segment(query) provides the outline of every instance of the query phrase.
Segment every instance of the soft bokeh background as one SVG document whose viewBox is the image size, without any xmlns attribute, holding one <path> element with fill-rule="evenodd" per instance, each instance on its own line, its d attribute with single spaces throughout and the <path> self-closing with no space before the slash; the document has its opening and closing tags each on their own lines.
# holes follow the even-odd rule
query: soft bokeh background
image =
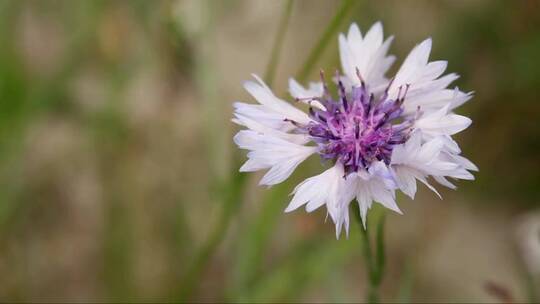
<svg viewBox="0 0 540 304">
<path fill-rule="evenodd" d="M 234 173 L 246 153 L 233 148 L 232 101 L 253 101 L 240 86 L 253 72 L 264 76 L 286 1 L 196 1 L 1 0 L 0 7 L 0 301 L 356 301 L 364 299 L 365 277 L 356 224 L 349 239 L 335 240 L 333 225 L 324 221 L 326 212 L 283 214 L 291 190 L 301 179 L 321 171 L 316 156 L 307 161 L 288 181 L 270 189 L 255 186 L 261 175 L 240 176 Z M 539 291 L 540 255 L 540 1 L 457 0 L 411 1 L 355 1 L 339 26 L 341 32 L 354 20 L 364 29 L 381 19 L 387 33 L 397 35 L 390 52 L 399 56 L 393 72 L 413 45 L 430 35 L 435 40 L 431 58 L 449 60 L 449 71 L 463 75 L 455 84 L 466 91 L 475 90 L 475 98 L 457 111 L 473 118 L 473 125 L 457 137 L 465 154 L 480 167 L 476 182 L 458 181 L 458 192 L 440 188 L 444 201 L 422 186 L 415 201 L 400 196 L 400 205 L 405 215 L 387 214 L 387 271 L 381 295 L 385 301 L 529 301 Z M 272 87 L 284 98 L 288 76 L 296 75 L 341 4 L 337 1 L 299 1 L 295 0 Z M 312 69 L 308 79 L 316 80 L 319 67 L 331 72 L 339 67 L 336 33 Z"/>
</svg>

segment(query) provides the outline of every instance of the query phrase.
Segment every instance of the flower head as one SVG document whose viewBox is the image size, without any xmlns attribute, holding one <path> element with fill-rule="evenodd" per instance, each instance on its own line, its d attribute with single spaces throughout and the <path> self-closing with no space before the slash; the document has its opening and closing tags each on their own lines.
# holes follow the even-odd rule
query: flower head
<svg viewBox="0 0 540 304">
<path fill-rule="evenodd" d="M 446 88 L 458 77 L 455 73 L 442 76 L 446 68 L 446 61 L 429 62 L 431 39 L 424 40 L 411 51 L 394 77 L 390 80 L 384 76 L 396 58 L 387 54 L 392 37 L 383 40 L 382 24 L 376 23 L 363 37 L 356 24 L 351 25 L 348 34 L 339 36 L 340 55 L 343 75 L 336 74 L 337 96 L 331 96 L 321 71 L 321 81 L 304 88 L 292 78 L 289 82 L 289 90 L 295 100 L 309 105 L 309 113 L 303 112 L 277 96 L 255 75 L 256 82 L 248 81 L 243 86 L 260 104 L 235 103 L 235 122 L 248 128 L 239 132 L 234 139 L 239 148 L 250 150 L 247 161 L 239 170 L 246 171 L 269 169 L 259 184 L 274 185 L 287 179 L 299 164 L 314 153 L 332 166 L 319 175 L 306 179 L 294 189 L 294 195 L 286 213 L 304 205 L 308 213 L 324 205 L 335 224 L 337 237 L 343 228 L 348 232 L 349 220 L 349 204 L 356 199 L 365 226 L 367 212 L 374 201 L 394 211 L 401 213 L 395 201 L 395 191 L 400 190 L 413 199 L 416 192 L 416 180 L 420 181 L 440 196 L 436 190 L 428 181 L 429 176 L 441 185 L 456 188 L 448 179 L 475 179 L 469 170 L 478 170 L 474 164 L 460 155 L 461 151 L 451 136 L 467 128 L 472 123 L 469 118 L 452 113 L 454 109 L 471 98 L 473 94 Z"/>
<path fill-rule="evenodd" d="M 345 174 L 355 173 L 362 169 L 369 169 L 372 163 L 380 161 L 390 164 L 393 148 L 397 145 L 405 143 L 412 128 L 414 118 L 402 117 L 403 110 L 402 105 L 409 86 L 405 87 L 395 99 L 389 99 L 387 90 L 375 100 L 375 95 L 367 90 L 365 83 L 361 80 L 361 86 L 352 86 L 348 95 L 342 81 L 338 82 L 339 100 L 333 100 L 325 86 L 323 97 L 316 97 L 312 99 L 319 102 L 322 107 L 315 108 L 311 106 L 309 115 L 312 120 L 306 125 L 298 125 L 298 129 L 304 131 L 318 145 L 318 152 L 324 160 L 338 160 L 344 166 Z M 357 77 L 361 79 L 359 72 Z"/>
</svg>

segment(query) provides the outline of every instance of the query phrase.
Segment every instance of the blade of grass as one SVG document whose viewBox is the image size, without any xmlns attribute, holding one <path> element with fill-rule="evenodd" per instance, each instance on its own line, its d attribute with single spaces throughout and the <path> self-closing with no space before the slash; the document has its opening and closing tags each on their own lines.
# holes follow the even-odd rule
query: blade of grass
<svg viewBox="0 0 540 304">
<path fill-rule="evenodd" d="M 290 18 L 292 14 L 293 4 L 294 4 L 293 0 L 288 0 L 285 6 L 284 5 L 284 10 L 280 19 L 279 25 L 273 47 L 272 48 L 270 59 L 268 63 L 264 79 L 268 86 L 272 88 L 272 86 L 280 56 L 283 43 L 288 26 Z"/>
<path fill-rule="evenodd" d="M 179 293 L 175 302 L 185 302 L 189 300 L 195 290 L 196 286 L 199 282 L 203 272 L 211 257 L 216 250 L 228 229 L 231 219 L 234 214 L 241 205 L 241 199 L 247 178 L 246 174 L 235 173 L 224 202 L 222 212 L 211 234 L 190 264 L 184 277 L 181 281 Z"/>
<path fill-rule="evenodd" d="M 290 301 L 301 294 L 301 292 L 313 284 L 328 277 L 329 273 L 334 272 L 342 266 L 354 252 L 352 249 L 358 245 L 357 241 L 350 240 L 336 243 L 335 239 L 324 241 L 318 238 L 303 241 L 290 251 L 291 253 L 276 264 L 262 277 L 238 299 L 233 302 L 244 302 L 248 303 L 259 302 L 281 302 L 285 300 Z"/>
<path fill-rule="evenodd" d="M 223 135 L 215 130 L 222 130 L 221 122 L 223 123 L 222 117 L 224 110 L 222 102 L 219 101 L 218 84 L 218 78 L 217 74 L 214 54 L 217 47 L 215 40 L 215 18 L 217 14 L 217 5 L 212 1 L 208 0 L 206 1 L 201 1 L 202 5 L 200 16 L 202 27 L 200 35 L 195 44 L 196 49 L 194 74 L 197 90 L 199 94 L 203 105 L 201 119 L 206 122 L 202 126 L 204 129 L 204 136 L 207 156 L 209 164 L 210 174 L 210 185 L 218 185 L 226 179 L 225 165 L 223 156 L 228 142 Z"/>
<path fill-rule="evenodd" d="M 195 258 L 195 262 L 191 263 L 181 284 L 178 299 L 182 302 L 188 300 L 191 296 L 202 274 L 212 255 L 216 250 L 228 229 L 232 216 L 241 204 L 242 195 L 244 191 L 243 189 L 247 179 L 246 175 L 236 171 L 239 165 L 235 164 L 234 168 L 235 172 L 232 177 L 227 189 L 230 189 L 227 199 L 223 202 L 223 210 L 212 233 Z M 265 80 L 270 87 L 275 73 L 275 68 L 279 62 L 280 52 L 288 25 L 290 17 L 292 13 L 293 1 L 289 0 L 284 9 L 274 44 L 268 66 L 268 70 L 265 74 Z"/>
<path fill-rule="evenodd" d="M 282 209 L 281 204 L 275 204 L 281 199 L 276 199 L 284 196 L 284 190 L 277 188 L 266 194 L 266 198 L 263 202 L 263 207 L 258 216 L 254 219 L 245 241 L 240 246 L 245 249 L 239 250 L 238 263 L 234 280 L 233 294 L 243 294 L 249 286 L 257 277 L 261 273 L 258 266 L 261 264 L 267 243 L 276 224 Z M 348 0 L 344 0 L 335 15 L 331 20 L 323 34 L 303 65 L 302 73 L 306 73 L 298 80 L 303 80 L 310 72 L 331 39 L 337 32 L 341 23 L 345 16 L 353 6 L 354 1 Z M 274 71 L 277 59 L 271 58 L 265 78 L 265 82 L 272 82 L 274 75 Z M 290 16 L 292 1 L 291 0 L 285 8 L 282 18 L 282 24 L 287 23 Z M 284 34 L 280 24 L 280 30 L 278 30 L 278 38 L 276 38 L 276 44 L 281 44 Z M 280 46 L 275 45 L 274 48 L 278 50 L 271 56 L 279 56 L 279 51 Z"/>
<path fill-rule="evenodd" d="M 3 169 L 0 175 L 0 182 L 3 189 L 8 189 L 0 197 L 2 204 L 0 211 L 0 235 L 7 233 L 11 222 L 17 222 L 19 216 L 23 216 L 31 205 L 23 199 L 26 191 L 20 191 L 18 176 L 24 162 L 15 160 L 22 156 L 23 145 L 27 128 L 31 125 L 34 119 L 45 112 L 54 110 L 57 100 L 65 100 L 64 96 L 69 87 L 66 81 L 78 65 L 84 62 L 81 58 L 82 50 L 89 49 L 88 43 L 92 41 L 90 30 L 94 24 L 91 22 L 99 12 L 99 6 L 89 3 L 84 5 L 86 18 L 77 19 L 77 23 L 69 24 L 72 35 L 68 35 L 65 53 L 58 64 L 58 68 L 46 77 L 40 77 L 29 72 L 24 63 L 24 56 L 12 41 L 16 40 L 17 28 L 16 23 L 25 6 L 22 2 L 12 1 L 0 1 L 0 81 L 0 123 L 0 162 Z M 12 177 L 4 179 L 4 175 Z"/>
<path fill-rule="evenodd" d="M 312 72 L 315 64 L 318 60 L 338 30 L 347 15 L 353 8 L 357 1 L 355 0 L 343 0 L 338 10 L 326 28 L 323 34 L 318 41 L 315 46 L 311 51 L 307 59 L 300 70 L 296 76 L 296 78 L 300 83 L 305 82 L 310 73 Z"/>
<path fill-rule="evenodd" d="M 372 253 L 371 242 L 369 234 L 370 229 L 367 222 L 367 217 L 365 226 L 360 215 L 358 203 L 353 203 L 352 206 L 354 215 L 360 227 L 360 231 L 362 247 L 361 249 L 364 257 L 365 269 L 369 283 L 367 291 L 367 302 L 372 303 L 378 303 L 380 299 L 378 291 L 382 278 L 382 267 L 384 264 L 384 253 L 383 236 L 384 228 L 382 227 L 384 224 L 384 217 L 380 217 L 377 229 L 375 254 Z"/>
<path fill-rule="evenodd" d="M 215 229 L 197 256 L 195 262 L 191 264 L 180 288 L 179 300 L 184 301 L 190 298 L 201 275 L 212 254 L 218 246 L 226 231 L 229 225 L 231 214 L 230 210 L 237 209 L 240 204 L 239 201 L 243 192 L 242 189 L 246 180 L 245 176 L 236 172 L 233 179 L 236 181 L 234 189 L 230 194 L 230 198 L 224 204 L 224 209 Z M 341 22 L 348 11 L 352 8 L 354 0 L 344 0 L 323 35 L 303 66 L 303 72 L 306 76 L 299 78 L 301 80 L 307 76 L 319 58 L 331 38 L 338 29 Z M 270 60 L 269 67 L 274 67 L 278 62 L 281 46 L 274 46 L 275 52 Z M 281 30 L 278 30 L 278 37 L 275 42 L 277 44 L 282 44 L 287 26 L 284 25 L 283 34 L 280 34 Z M 272 81 L 274 71 L 270 71 L 265 73 L 267 80 Z M 290 14 L 292 4 L 288 4 L 285 9 L 285 14 Z M 288 24 L 288 20 L 291 16 L 285 16 L 282 20 Z M 269 222 L 268 226 L 271 227 L 275 224 L 275 220 Z M 236 208 L 231 207 L 236 204 Z"/>
<path fill-rule="evenodd" d="M 201 25 L 201 32 L 196 45 L 195 67 L 194 72 L 198 90 L 203 102 L 203 119 L 208 122 L 203 125 L 205 127 L 204 134 L 208 160 L 211 168 L 209 186 L 213 190 L 225 184 L 227 180 L 219 177 L 220 173 L 217 169 L 223 158 L 222 150 L 224 138 L 220 133 L 214 131 L 222 129 L 217 124 L 221 111 L 221 107 L 217 101 L 217 80 L 215 75 L 212 52 L 215 48 L 213 36 L 215 26 L 213 22 L 215 11 L 212 1 L 202 1 L 202 9 L 200 13 Z M 194 292 L 211 257 L 215 251 L 224 235 L 230 221 L 230 217 L 238 199 L 239 195 L 235 195 L 243 185 L 243 177 L 236 175 L 230 178 L 228 192 L 218 203 L 222 209 L 213 228 L 201 247 L 197 249 L 192 261 L 187 264 L 187 269 L 180 281 L 180 285 L 175 296 L 175 302 L 185 302 L 189 300 Z M 176 27 L 182 25 L 178 19 Z"/>
<path fill-rule="evenodd" d="M 258 214 L 249 225 L 245 236 L 241 239 L 236 256 L 236 263 L 233 275 L 232 284 L 229 297 L 233 299 L 247 291 L 260 272 L 263 256 L 273 231 L 278 218 L 283 213 L 284 205 L 275 202 L 281 202 L 287 195 L 288 188 L 283 187 L 279 187 L 267 194 L 261 204 L 262 208 Z"/>
<path fill-rule="evenodd" d="M 375 282 L 377 285 L 381 283 L 382 278 L 384 274 L 385 258 L 384 235 L 384 227 L 385 217 L 383 212 L 380 218 L 377 225 L 376 244 L 376 259 L 375 264 L 376 268 L 375 275 Z"/>
<path fill-rule="evenodd" d="M 410 260 L 406 260 L 403 267 L 402 273 L 399 280 L 399 287 L 396 299 L 397 303 L 411 303 L 413 284 L 413 273 L 412 266 Z"/>
<path fill-rule="evenodd" d="M 527 282 L 527 288 L 528 298 L 530 303 L 538 303 L 538 297 L 537 292 L 538 294 L 538 288 L 539 284 L 535 283 L 535 279 L 529 272 Z"/>
</svg>

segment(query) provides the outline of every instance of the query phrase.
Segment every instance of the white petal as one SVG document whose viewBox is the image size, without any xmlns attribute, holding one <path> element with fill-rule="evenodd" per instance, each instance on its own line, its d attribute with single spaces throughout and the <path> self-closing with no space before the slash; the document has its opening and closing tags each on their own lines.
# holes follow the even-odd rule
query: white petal
<svg viewBox="0 0 540 304">
<path fill-rule="evenodd" d="M 395 194 L 393 190 L 387 189 L 383 182 L 377 182 L 373 181 L 369 183 L 371 193 L 374 201 L 378 202 L 387 208 L 402 215 L 402 212 L 397 205 L 395 201 Z"/>
<path fill-rule="evenodd" d="M 449 182 L 445 177 L 441 176 L 433 176 L 433 177 L 438 183 L 451 189 L 456 189 L 456 186 Z"/>
<path fill-rule="evenodd" d="M 406 85 L 409 86 L 404 104 L 404 113 L 407 115 L 414 115 L 419 107 L 425 113 L 430 113 L 447 105 L 449 106 L 449 110 L 456 108 L 471 98 L 471 94 L 462 92 L 457 89 L 452 90 L 445 88 L 459 76 L 454 73 L 442 76 L 447 66 L 447 61 L 438 61 L 428 62 L 432 46 L 432 39 L 427 39 L 413 48 L 398 71 L 388 93 L 390 98 L 397 98 L 401 87 L 402 95 Z M 444 122 L 453 126 L 461 122 L 461 128 L 467 121 L 461 116 L 460 117 L 450 116 Z M 459 132 L 457 127 L 451 132 Z M 446 128 L 450 131 L 450 126 Z"/>
<path fill-rule="evenodd" d="M 367 212 L 371 207 L 372 203 L 372 199 L 371 194 L 369 188 L 365 182 L 361 181 L 357 181 L 355 187 L 356 195 L 356 199 L 359 205 L 359 210 L 363 225 L 365 230 L 367 227 Z"/>
<path fill-rule="evenodd" d="M 468 170 L 477 171 L 479 171 L 478 167 L 476 165 L 466 158 L 459 155 L 452 155 L 453 158 L 455 162 L 459 164 L 464 168 Z"/>
<path fill-rule="evenodd" d="M 294 170 L 299 164 L 316 151 L 316 147 L 305 146 L 290 142 L 282 138 L 266 134 L 262 134 L 252 130 L 242 130 L 237 133 L 234 138 L 234 142 L 242 149 L 251 150 L 248 154 L 248 160 L 240 169 L 240 171 L 253 171 L 270 168 L 259 183 L 265 185 L 273 185 L 281 182 L 290 176 Z"/>
<path fill-rule="evenodd" d="M 274 185 L 280 183 L 289 177 L 299 164 L 307 158 L 311 153 L 307 154 L 306 154 L 284 161 L 278 163 L 271 167 L 271 168 L 263 177 L 259 183 L 259 185 Z"/>
<path fill-rule="evenodd" d="M 290 212 L 307 203 L 306 209 L 309 213 L 326 203 L 335 202 L 337 198 L 333 197 L 335 190 L 343 177 L 343 167 L 336 163 L 336 165 L 320 174 L 305 180 L 296 187 L 293 192 L 294 196 L 291 202 L 285 210 L 285 212 Z"/>
<path fill-rule="evenodd" d="M 422 91 L 415 95 L 409 93 L 414 91 L 412 84 L 411 87 L 403 105 L 405 115 L 414 115 L 419 107 L 425 113 L 438 110 L 448 104 L 450 104 L 450 110 L 455 109 L 473 97 L 472 93 L 465 93 L 455 89 L 429 90 Z"/>
<path fill-rule="evenodd" d="M 439 136 L 434 138 L 423 144 L 419 145 L 418 138 L 421 132 L 416 131 L 409 140 L 405 144 L 395 147 L 392 156 L 392 167 L 395 171 L 399 188 L 410 197 L 414 199 L 414 193 L 416 190 L 416 184 L 412 179 L 418 179 L 439 196 L 440 196 L 436 189 L 427 182 L 427 177 L 432 176 L 440 183 L 448 187 L 455 187 L 445 179 L 444 176 L 463 179 L 470 179 L 474 177 L 464 168 L 462 164 L 454 159 L 453 156 L 446 147 L 447 141 L 447 137 Z"/>
<path fill-rule="evenodd" d="M 268 167 L 268 165 L 264 163 L 257 161 L 253 159 L 249 159 L 240 167 L 239 171 L 242 172 L 253 172 L 265 169 L 269 168 Z"/>
<path fill-rule="evenodd" d="M 358 80 L 355 80 L 353 76 L 355 72 L 357 65 L 354 61 L 353 55 L 350 49 L 349 44 L 347 40 L 343 34 L 340 34 L 338 38 L 339 46 L 339 50 L 342 69 L 343 72 L 347 77 L 352 84 L 357 84 Z"/>
<path fill-rule="evenodd" d="M 397 97 L 399 87 L 408 84 L 412 85 L 411 91 L 413 91 L 416 80 L 422 76 L 426 67 L 431 49 L 432 42 L 430 38 L 425 40 L 418 45 L 416 45 L 406 58 L 396 75 L 389 92 L 389 96 L 393 98 Z"/>
<path fill-rule="evenodd" d="M 463 168 L 458 168 L 460 169 L 455 169 L 453 172 L 448 174 L 448 176 L 456 179 L 473 180 L 475 179 L 474 174 L 473 176 L 470 172 Z"/>
<path fill-rule="evenodd" d="M 321 97 L 324 92 L 324 85 L 320 82 L 310 82 L 309 88 L 305 88 L 301 85 L 294 79 L 290 77 L 289 82 L 289 91 L 291 95 L 296 98 L 310 98 Z"/>
<path fill-rule="evenodd" d="M 429 184 L 424 176 L 418 176 L 417 179 L 419 180 L 431 190 L 441 199 L 442 199 L 442 197 L 435 187 L 434 187 L 430 184 Z"/>
<path fill-rule="evenodd" d="M 383 30 L 382 23 L 379 21 L 375 23 L 371 27 L 365 35 L 363 43 L 366 44 L 371 47 L 376 46 L 381 44 L 383 40 Z"/>
<path fill-rule="evenodd" d="M 285 132 L 290 130 L 294 128 L 294 125 L 289 122 L 285 121 L 283 115 L 280 114 L 272 110 L 265 106 L 258 104 L 258 105 L 235 102 L 234 105 L 235 111 L 235 115 L 241 115 L 245 117 L 249 118 L 271 128 Z"/>
<path fill-rule="evenodd" d="M 395 169 L 398 185 L 401 191 L 412 199 L 414 199 L 416 191 L 417 191 L 416 178 L 413 173 L 414 169 L 409 168 L 405 166 L 395 165 Z"/>
<path fill-rule="evenodd" d="M 445 150 L 438 156 L 437 161 L 441 163 L 448 163 L 452 164 L 453 168 L 449 168 L 441 169 L 439 173 L 434 173 L 434 175 L 448 176 L 454 178 L 459 179 L 474 180 L 474 176 L 467 170 L 478 171 L 478 168 L 472 162 L 465 158 L 448 150 Z"/>
<path fill-rule="evenodd" d="M 361 48 L 361 43 L 363 39 L 361 32 L 357 24 L 356 23 L 352 23 L 349 29 L 348 33 L 347 38 L 351 44 L 355 49 L 357 49 Z"/>
<path fill-rule="evenodd" d="M 340 236 L 341 232 L 342 227 L 345 231 L 347 239 L 349 236 L 349 226 L 350 222 L 349 213 L 348 203 L 347 206 L 343 208 L 342 209 L 343 214 L 341 216 L 343 220 L 341 222 L 336 228 L 336 238 L 339 239 L 339 234 Z"/>
<path fill-rule="evenodd" d="M 439 138 L 435 138 L 423 144 L 420 149 L 417 155 L 416 159 L 418 163 L 421 163 L 426 164 L 432 162 L 439 154 L 443 150 L 444 144 L 444 142 Z"/>
<path fill-rule="evenodd" d="M 281 138 L 290 142 L 302 145 L 306 143 L 310 140 L 308 136 L 303 134 L 292 134 L 280 131 L 257 121 L 253 119 L 238 113 L 235 113 L 235 119 L 233 119 L 233 122 L 246 127 L 250 129 L 259 133 Z"/>
<path fill-rule="evenodd" d="M 461 153 L 461 148 L 460 150 L 459 146 L 456 141 L 455 141 L 449 136 L 439 136 L 439 137 L 444 143 L 444 150 L 448 152 L 453 154 L 457 154 Z"/>
<path fill-rule="evenodd" d="M 446 106 L 437 111 L 422 116 L 422 117 L 415 121 L 414 127 L 420 129 L 423 133 L 428 134 L 433 136 L 442 135 L 452 135 L 462 131 L 468 127 L 472 122 L 468 117 L 463 116 L 451 113 L 448 113 L 449 107 L 449 103 Z"/>
<path fill-rule="evenodd" d="M 381 175 L 382 168 L 378 165 L 374 165 L 375 169 L 371 169 L 370 172 L 359 172 L 350 174 L 347 178 L 351 184 L 359 205 L 360 215 L 365 228 L 368 210 L 371 208 L 373 200 L 387 208 L 401 214 L 402 213 L 395 201 L 395 194 L 394 190 L 397 185 L 395 180 L 395 176 L 390 177 L 385 173 Z M 393 182 L 392 183 L 388 183 L 387 179 L 392 178 Z M 387 168 L 383 171 L 389 171 Z"/>
<path fill-rule="evenodd" d="M 453 162 L 449 162 L 441 161 L 439 159 L 435 159 L 429 163 L 428 166 L 430 166 L 432 172 L 435 170 L 442 172 L 444 174 L 448 174 L 449 176 L 448 172 L 456 170 L 457 170 L 461 167 L 459 165 Z"/>
<path fill-rule="evenodd" d="M 271 110 L 277 114 L 281 115 L 282 119 L 286 118 L 303 124 L 307 124 L 310 120 L 309 116 L 305 113 L 286 102 L 276 97 L 264 82 L 257 76 L 253 75 L 257 82 L 249 81 L 244 82 L 244 88 L 261 104 L 265 106 L 267 110 Z"/>
<path fill-rule="evenodd" d="M 394 168 L 396 172 L 397 179 L 400 190 L 404 192 L 408 196 L 413 200 L 417 189 L 416 180 L 420 181 L 425 185 L 431 190 L 440 198 L 442 198 L 438 191 L 431 185 L 426 181 L 427 174 L 421 172 L 413 168 L 402 165 L 395 165 Z"/>
<path fill-rule="evenodd" d="M 360 85 L 360 80 L 357 76 L 357 68 L 362 77 L 369 86 L 373 88 L 378 88 L 387 81 L 384 75 L 387 71 L 395 59 L 393 56 L 387 56 L 387 51 L 393 38 L 390 38 L 383 42 L 384 38 L 382 24 L 377 21 L 368 31 L 364 38 L 356 24 L 352 24 L 350 28 L 347 36 L 341 34 L 338 39 L 339 43 L 340 55 L 341 63 L 343 72 L 352 83 L 356 85 Z"/>
<path fill-rule="evenodd" d="M 447 61 L 441 61 L 434 61 L 427 64 L 425 69 L 424 69 L 422 77 L 427 80 L 432 80 L 437 78 L 443 74 L 446 69 L 447 65 Z"/>
<path fill-rule="evenodd" d="M 395 177 L 393 173 L 383 161 L 378 161 L 370 165 L 369 172 L 370 178 L 375 180 L 380 181 L 389 189 L 393 189 L 397 188 L 397 183 L 396 185 Z"/>
<path fill-rule="evenodd" d="M 360 197 L 357 197 L 358 205 L 359 203 L 359 208 L 363 226 L 364 229 L 367 229 L 367 213 L 370 208 L 371 208 L 372 202 L 371 198 L 369 197 L 365 197 L 368 195 L 360 195 Z"/>
<path fill-rule="evenodd" d="M 306 211 L 311 212 L 326 204 L 328 214 L 336 226 L 336 237 L 338 237 L 343 228 L 348 236 L 349 222 L 349 218 L 348 207 L 350 202 L 354 196 L 354 191 L 351 191 L 351 182 L 343 178 L 344 172 L 343 167 L 339 162 L 335 166 L 316 176 L 307 179 L 298 185 L 293 192 L 294 196 L 287 208 L 286 207 L 285 212 L 290 212 L 306 204 Z"/>
<path fill-rule="evenodd" d="M 322 83 L 320 82 L 317 83 L 311 82 L 308 89 L 305 88 L 301 85 L 294 79 L 290 77 L 289 82 L 289 92 L 293 97 L 298 99 L 299 101 L 313 106 L 322 110 L 327 110 L 319 101 L 312 99 L 317 98 L 323 95 L 324 88 Z"/>
</svg>

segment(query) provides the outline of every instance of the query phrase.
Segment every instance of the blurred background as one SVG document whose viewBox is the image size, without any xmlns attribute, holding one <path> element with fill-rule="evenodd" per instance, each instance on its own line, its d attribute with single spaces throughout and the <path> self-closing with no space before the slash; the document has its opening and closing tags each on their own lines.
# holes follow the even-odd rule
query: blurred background
<svg viewBox="0 0 540 304">
<path fill-rule="evenodd" d="M 431 58 L 449 60 L 449 71 L 463 75 L 456 83 L 463 91 L 475 91 L 475 97 L 457 111 L 473 118 L 473 125 L 457 137 L 465 155 L 480 167 L 476 182 L 459 181 L 457 192 L 440 187 L 442 201 L 422 185 L 415 201 L 400 196 L 399 205 L 406 215 L 386 214 L 387 269 L 382 288 L 382 300 L 398 302 L 469 301 L 477 302 L 534 301 L 539 296 L 540 249 L 540 1 L 459 0 L 421 1 L 292 1 L 236 0 L 214 1 L 1 0 L 0 7 L 0 301 L 237 301 L 349 302 L 364 300 L 366 281 L 357 225 L 352 225 L 350 238 L 335 239 L 333 224 L 325 221 L 325 212 L 282 214 L 294 186 L 306 177 L 320 173 L 320 161 L 313 156 L 286 182 L 268 189 L 256 185 L 261 175 L 235 173 L 246 152 L 233 148 L 232 137 L 238 128 L 231 123 L 233 101 L 254 102 L 241 86 L 251 73 L 270 76 L 276 95 L 286 98 L 288 76 L 303 75 L 306 80 L 317 80 L 320 67 L 330 72 L 339 67 L 336 36 L 355 20 L 364 32 L 374 21 L 382 20 L 386 34 L 397 36 L 389 52 L 399 56 L 390 73 L 395 72 L 411 47 L 430 35 L 434 42 Z M 282 36 L 281 52 L 269 63 L 278 42 Z M 323 49 L 313 51 L 326 38 Z M 310 64 L 307 56 L 317 54 Z"/>
</svg>

